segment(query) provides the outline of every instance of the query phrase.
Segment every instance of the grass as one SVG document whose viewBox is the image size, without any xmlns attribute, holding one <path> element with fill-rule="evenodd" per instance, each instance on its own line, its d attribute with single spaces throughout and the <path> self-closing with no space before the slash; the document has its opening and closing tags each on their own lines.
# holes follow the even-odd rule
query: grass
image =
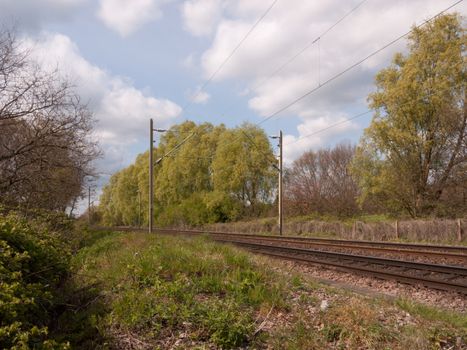
<svg viewBox="0 0 467 350">
<path fill-rule="evenodd" d="M 399 299 L 395 302 L 400 308 L 412 314 L 416 314 L 423 317 L 424 319 L 436 322 L 443 321 L 455 327 L 464 328 L 462 329 L 467 330 L 467 314 L 464 313 L 462 314 L 457 313 L 439 309 L 425 305 L 417 303 L 413 303 L 412 301 L 405 299 Z"/>
<path fill-rule="evenodd" d="M 119 334 L 107 334 L 107 336 L 117 338 L 123 334 L 129 337 L 138 337 L 143 343 L 164 343 L 175 333 L 185 333 L 188 342 L 209 342 L 217 346 L 227 348 L 239 346 L 250 341 L 256 326 L 255 319 L 259 311 L 270 309 L 273 304 L 277 308 L 284 308 L 284 287 L 266 269 L 258 268 L 247 254 L 239 252 L 230 247 L 215 244 L 204 238 L 192 240 L 180 238 L 159 237 L 137 234 L 123 234 L 105 237 L 89 247 L 82 249 L 73 262 L 80 273 L 93 278 L 85 277 L 87 283 L 99 282 L 106 295 L 111 310 L 103 322 Z"/>
<path fill-rule="evenodd" d="M 77 305 L 58 321 L 56 331 L 66 335 L 74 348 L 91 349 L 105 348 L 172 349 L 223 349 L 243 347 L 255 349 L 267 348 L 276 349 L 356 349 L 438 349 L 444 344 L 455 344 L 458 337 L 465 337 L 467 333 L 465 315 L 448 312 L 400 300 L 395 303 L 361 296 L 319 284 L 302 274 L 289 271 L 281 264 L 263 257 L 256 257 L 230 246 L 217 244 L 204 237 L 193 239 L 142 234 L 97 233 L 85 239 L 86 244 L 73 259 L 74 273 L 68 284 L 68 304 Z M 322 300 L 329 302 L 329 307 L 321 309 Z"/>
</svg>

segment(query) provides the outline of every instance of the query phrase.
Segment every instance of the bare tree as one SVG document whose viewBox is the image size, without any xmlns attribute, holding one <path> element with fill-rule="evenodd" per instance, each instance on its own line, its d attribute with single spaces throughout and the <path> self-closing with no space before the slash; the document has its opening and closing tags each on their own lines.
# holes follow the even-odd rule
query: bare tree
<svg viewBox="0 0 467 350">
<path fill-rule="evenodd" d="M 92 174 L 92 161 L 100 154 L 96 144 L 91 138 L 93 123 L 92 115 L 73 90 L 69 83 L 60 78 L 58 71 L 44 72 L 30 58 L 30 52 L 21 48 L 19 42 L 7 29 L 0 33 L 0 202 L 29 207 L 40 207 L 57 210 L 64 210 L 77 197 L 81 195 L 82 187 L 86 177 Z"/>
<path fill-rule="evenodd" d="M 358 188 L 348 171 L 348 167 L 352 159 L 355 152 L 355 147 L 348 144 L 340 144 L 331 149 L 322 149 L 316 152 L 310 151 L 306 152 L 292 164 L 291 168 L 287 169 L 285 179 L 286 183 L 285 190 L 286 209 L 293 214 L 324 213 L 339 215 L 353 215 L 359 211 L 356 199 L 358 192 Z"/>
</svg>

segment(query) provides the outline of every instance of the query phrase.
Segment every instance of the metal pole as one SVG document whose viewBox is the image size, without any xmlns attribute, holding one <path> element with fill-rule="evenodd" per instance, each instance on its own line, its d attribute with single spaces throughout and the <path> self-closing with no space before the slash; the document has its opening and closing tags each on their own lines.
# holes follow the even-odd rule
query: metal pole
<svg viewBox="0 0 467 350">
<path fill-rule="evenodd" d="M 152 233 L 153 227 L 153 172 L 153 120 L 151 117 L 150 122 L 150 138 L 149 159 L 149 225 L 148 229 L 149 233 Z"/>
<path fill-rule="evenodd" d="M 279 182 L 278 199 L 279 221 L 279 234 L 282 235 L 283 233 L 283 158 L 282 131 L 280 131 L 279 136 Z"/>
<path fill-rule="evenodd" d="M 141 227 L 141 193 L 139 189 L 138 192 L 138 227 Z"/>
<path fill-rule="evenodd" d="M 89 185 L 88 190 L 88 224 L 91 225 L 91 188 Z"/>
</svg>

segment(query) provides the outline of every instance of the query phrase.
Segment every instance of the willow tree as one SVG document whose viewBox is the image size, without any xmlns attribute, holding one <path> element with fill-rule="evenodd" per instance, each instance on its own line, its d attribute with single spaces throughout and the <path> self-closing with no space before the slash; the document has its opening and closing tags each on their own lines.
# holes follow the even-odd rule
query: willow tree
<svg viewBox="0 0 467 350">
<path fill-rule="evenodd" d="M 237 128 L 231 130 L 227 130 L 221 135 L 212 166 L 213 174 L 214 188 L 219 191 L 225 192 L 234 197 L 242 203 L 247 212 L 254 215 L 259 213 L 261 207 L 265 204 L 270 203 L 274 192 L 277 174 L 277 170 L 272 166 L 277 163 L 267 136 L 262 129 L 249 124 L 245 124 Z"/>
<path fill-rule="evenodd" d="M 164 158 L 154 166 L 155 202 L 155 217 L 157 225 L 199 225 L 210 222 L 222 222 L 237 219 L 243 213 L 242 208 L 249 208 L 248 212 L 259 213 L 258 209 L 271 202 L 274 178 L 277 173 L 270 169 L 275 160 L 268 139 L 261 129 L 247 125 L 231 130 L 227 129 L 224 125 L 214 126 L 208 123 L 198 125 L 190 121 L 172 127 L 164 134 L 155 150 L 155 159 Z M 146 224 L 148 220 L 148 152 L 138 156 L 135 163 L 113 175 L 108 185 L 104 188 L 99 207 L 104 223 L 116 225 L 121 224 L 127 225 Z"/>
<path fill-rule="evenodd" d="M 362 200 L 370 196 L 378 200 L 394 211 L 404 211 L 413 217 L 434 214 L 454 203 L 454 197 L 446 198 L 448 193 L 456 194 L 465 193 L 467 185 L 467 145 L 466 122 L 467 116 L 465 104 L 466 60 L 466 36 L 462 17 L 453 14 L 441 16 L 422 27 L 414 28 L 408 39 L 408 51 L 406 55 L 400 53 L 396 54 L 391 65 L 378 73 L 376 77 L 377 90 L 369 96 L 370 107 L 375 111 L 373 119 L 361 140 L 353 166 L 353 173 L 358 177 L 362 192 Z"/>
</svg>

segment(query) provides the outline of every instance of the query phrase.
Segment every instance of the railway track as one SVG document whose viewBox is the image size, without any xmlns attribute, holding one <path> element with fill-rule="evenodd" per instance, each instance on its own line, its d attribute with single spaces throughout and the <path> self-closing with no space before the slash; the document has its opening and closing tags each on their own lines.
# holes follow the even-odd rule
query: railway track
<svg viewBox="0 0 467 350">
<path fill-rule="evenodd" d="M 425 263 L 358 254 L 349 254 L 336 251 L 313 249 L 313 247 L 340 248 L 344 247 L 353 249 L 366 250 L 370 252 L 396 252 L 400 254 L 445 257 L 460 259 L 467 264 L 467 247 L 388 242 L 352 241 L 302 237 L 292 237 L 268 236 L 221 232 L 194 230 L 162 229 L 158 228 L 154 231 L 164 234 L 203 235 L 207 234 L 215 241 L 234 244 L 255 252 L 278 258 L 326 266 L 339 270 L 388 280 L 392 280 L 415 285 L 421 285 L 431 288 L 457 292 L 467 295 L 467 268 L 463 266 L 457 266 L 442 264 Z M 139 231 L 139 229 L 119 228 L 125 231 Z"/>
<path fill-rule="evenodd" d="M 372 253 L 395 254 L 402 256 L 415 256 L 431 258 L 442 258 L 451 262 L 456 260 L 456 265 L 467 267 L 467 247 L 463 246 L 455 246 L 437 245 L 406 243 L 366 241 L 346 240 L 306 237 L 258 235 L 212 231 L 190 230 L 162 229 L 155 229 L 159 232 L 172 233 L 199 234 L 208 234 L 213 237 L 234 240 L 242 240 L 260 242 L 275 245 L 288 246 L 300 248 L 335 249 L 342 250 L 342 249 L 355 250 Z"/>
</svg>

